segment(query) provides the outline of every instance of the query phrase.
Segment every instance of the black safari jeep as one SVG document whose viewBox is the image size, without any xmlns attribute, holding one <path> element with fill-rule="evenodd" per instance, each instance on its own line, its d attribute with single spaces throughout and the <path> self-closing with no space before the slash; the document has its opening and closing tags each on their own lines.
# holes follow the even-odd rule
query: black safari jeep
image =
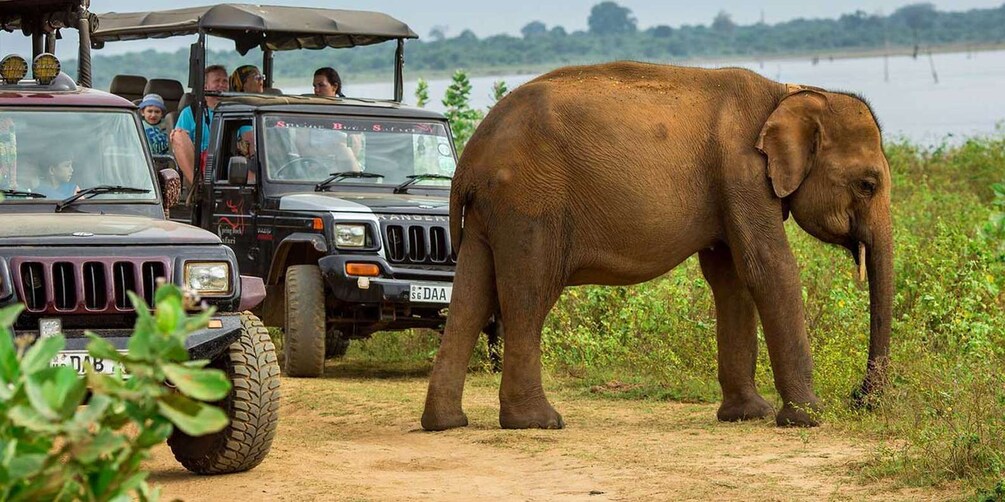
<svg viewBox="0 0 1005 502">
<path fill-rule="evenodd" d="M 439 113 L 401 106 L 403 39 L 417 37 L 405 24 L 378 13 L 262 6 L 221 5 L 155 13 L 99 14 L 99 29 L 92 34 L 95 43 L 198 33 L 191 55 L 190 80 L 195 107 L 204 103 L 205 34 L 232 39 L 240 52 L 255 47 L 263 49 L 266 94 L 225 93 L 213 95 L 221 101 L 213 110 L 205 172 L 196 181 L 190 207 L 172 208 L 173 217 L 182 217 L 182 210 L 192 210 L 191 221 L 219 235 L 235 252 L 242 271 L 264 278 L 269 293 L 263 308 L 265 323 L 285 327 L 283 370 L 289 376 L 320 377 L 325 358 L 344 355 L 350 339 L 366 337 L 376 331 L 419 327 L 443 329 L 456 261 L 449 238 L 447 200 L 456 157 L 447 120 Z M 349 47 L 396 40 L 395 99 L 381 100 L 282 95 L 271 87 L 273 50 L 302 48 Z M 254 130 L 250 146 L 238 149 L 239 131 Z"/>
<path fill-rule="evenodd" d="M 230 417 L 230 425 L 216 434 L 194 438 L 177 431 L 167 441 L 176 458 L 188 469 L 202 475 L 250 470 L 266 457 L 276 430 L 279 402 L 279 370 L 273 344 L 260 319 L 247 312 L 264 299 L 264 285 L 259 278 L 239 275 L 237 257 L 214 233 L 165 219 L 164 206 L 170 198 L 177 199 L 180 183 L 176 171 L 155 172 L 134 104 L 117 96 L 78 86 L 71 77 L 59 71 L 59 62 L 51 53 L 39 54 L 32 64 L 13 54 L 0 61 L 0 212 L 0 307 L 19 302 L 26 306 L 13 327 L 16 336 L 44 337 L 62 332 L 67 339 L 66 349 L 52 362 L 81 370 L 88 360 L 96 371 L 113 372 L 115 363 L 87 356 L 85 329 L 96 333 L 124 351 L 137 316 L 126 294 L 131 290 L 151 304 L 158 281 L 171 281 L 197 294 L 218 310 L 208 327 L 193 334 L 186 343 L 192 357 L 212 360 L 210 365 L 227 372 L 233 384 L 232 393 L 219 404 Z M 33 80 L 22 80 L 31 66 Z M 32 8 L 41 4 L 24 2 Z"/>
</svg>

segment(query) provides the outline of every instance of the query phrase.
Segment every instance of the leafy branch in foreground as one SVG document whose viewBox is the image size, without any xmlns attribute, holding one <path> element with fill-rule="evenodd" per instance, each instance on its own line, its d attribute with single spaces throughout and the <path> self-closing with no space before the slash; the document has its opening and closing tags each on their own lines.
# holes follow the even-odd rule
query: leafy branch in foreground
<svg viewBox="0 0 1005 502">
<path fill-rule="evenodd" d="M 203 368 L 209 361 L 189 361 L 184 341 L 192 331 L 207 325 L 212 310 L 191 317 L 186 314 L 184 294 L 176 285 L 159 286 L 155 296 L 156 309 L 154 315 L 141 297 L 129 294 L 138 316 L 126 353 L 119 353 L 111 343 L 91 333 L 88 355 L 117 363 L 115 375 L 98 374 L 88 362 L 86 380 L 70 367 L 52 365 L 53 358 L 66 346 L 62 335 L 31 340 L 26 337 L 13 338 L 8 331 L 23 308 L 19 305 L 0 309 L 0 500 L 129 500 L 131 493 L 140 500 L 157 500 L 160 492 L 149 487 L 140 463 L 148 457 L 150 449 L 166 440 L 175 427 L 194 437 L 215 432 L 227 427 L 228 419 L 221 409 L 204 403 L 224 399 L 231 386 L 224 371 Z"/>
</svg>

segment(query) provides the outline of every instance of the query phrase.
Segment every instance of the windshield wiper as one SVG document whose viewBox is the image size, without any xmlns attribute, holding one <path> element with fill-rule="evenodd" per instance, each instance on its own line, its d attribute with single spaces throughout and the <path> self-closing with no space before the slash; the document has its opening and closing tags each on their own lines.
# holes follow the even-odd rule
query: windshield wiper
<svg viewBox="0 0 1005 502">
<path fill-rule="evenodd" d="M 332 184 L 347 178 L 383 178 L 384 175 L 373 173 L 357 171 L 344 171 L 342 172 L 330 173 L 330 177 L 319 183 L 315 187 L 315 191 L 323 191 Z"/>
<path fill-rule="evenodd" d="M 393 193 L 398 194 L 407 193 L 408 188 L 422 180 L 433 179 L 442 179 L 451 180 L 452 176 L 437 174 L 419 174 L 417 175 L 410 175 L 405 177 L 409 179 L 408 180 L 396 186 Z"/>
<path fill-rule="evenodd" d="M 45 194 L 34 192 L 17 190 L 13 189 L 0 189 L 0 193 L 11 196 L 16 197 L 40 198 L 44 198 L 47 196 Z"/>
<path fill-rule="evenodd" d="M 149 193 L 150 189 L 135 188 L 118 185 L 100 185 L 81 190 L 77 193 L 57 203 L 55 210 L 59 212 L 66 207 L 83 198 L 89 199 L 100 194 L 117 193 L 130 193 L 134 194 Z"/>
</svg>

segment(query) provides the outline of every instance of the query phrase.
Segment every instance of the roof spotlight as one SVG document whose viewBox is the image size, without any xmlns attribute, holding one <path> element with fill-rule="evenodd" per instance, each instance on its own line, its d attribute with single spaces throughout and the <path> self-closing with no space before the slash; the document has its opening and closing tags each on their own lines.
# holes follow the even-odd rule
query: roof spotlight
<svg viewBox="0 0 1005 502">
<path fill-rule="evenodd" d="M 59 75 L 61 66 L 59 60 L 52 53 L 43 53 L 35 57 L 32 64 L 32 75 L 39 85 L 48 85 Z"/>
<path fill-rule="evenodd" d="M 27 72 L 28 65 L 26 60 L 20 56 L 12 54 L 0 59 L 0 77 L 6 85 L 14 85 L 24 78 Z"/>
</svg>

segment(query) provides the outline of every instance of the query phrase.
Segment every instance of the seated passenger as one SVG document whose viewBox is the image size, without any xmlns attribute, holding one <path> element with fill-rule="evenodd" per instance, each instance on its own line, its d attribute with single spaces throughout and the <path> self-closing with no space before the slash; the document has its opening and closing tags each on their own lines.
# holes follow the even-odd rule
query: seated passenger
<svg viewBox="0 0 1005 502">
<path fill-rule="evenodd" d="M 230 90 L 234 92 L 257 93 L 264 93 L 264 77 L 255 65 L 243 65 L 234 70 L 229 78 Z"/>
<path fill-rule="evenodd" d="M 313 81 L 313 91 L 316 96 L 323 97 L 345 97 L 342 91 L 342 84 L 341 79 L 337 71 L 330 67 L 323 67 L 315 70 Z"/>
<path fill-rule="evenodd" d="M 64 199 L 77 193 L 80 189 L 75 182 L 71 181 L 74 172 L 72 160 L 64 154 L 60 155 L 58 154 L 47 163 L 43 173 L 42 180 L 36 190 L 37 192 L 42 194 L 49 198 L 60 199 Z"/>
<path fill-rule="evenodd" d="M 213 110 L 220 101 L 220 97 L 206 95 L 205 100 L 207 109 L 201 121 L 201 144 L 199 148 L 197 157 L 194 143 L 196 131 L 196 120 L 193 115 L 192 107 L 188 106 L 180 112 L 175 130 L 170 135 L 171 149 L 186 183 L 192 184 L 196 170 L 196 157 L 200 160 L 198 164 L 200 173 L 205 162 L 205 154 L 209 144 L 210 125 L 212 121 Z M 224 92 L 228 90 L 228 73 L 223 65 L 212 65 L 206 67 L 204 75 L 204 91 L 209 92 Z"/>
<path fill-rule="evenodd" d="M 160 95 L 152 93 L 146 95 L 140 103 L 139 108 L 143 118 L 143 124 L 150 150 L 152 155 L 164 155 L 169 154 L 169 141 L 167 132 L 162 128 L 163 122 L 163 118 L 166 108 L 164 101 Z"/>
</svg>

